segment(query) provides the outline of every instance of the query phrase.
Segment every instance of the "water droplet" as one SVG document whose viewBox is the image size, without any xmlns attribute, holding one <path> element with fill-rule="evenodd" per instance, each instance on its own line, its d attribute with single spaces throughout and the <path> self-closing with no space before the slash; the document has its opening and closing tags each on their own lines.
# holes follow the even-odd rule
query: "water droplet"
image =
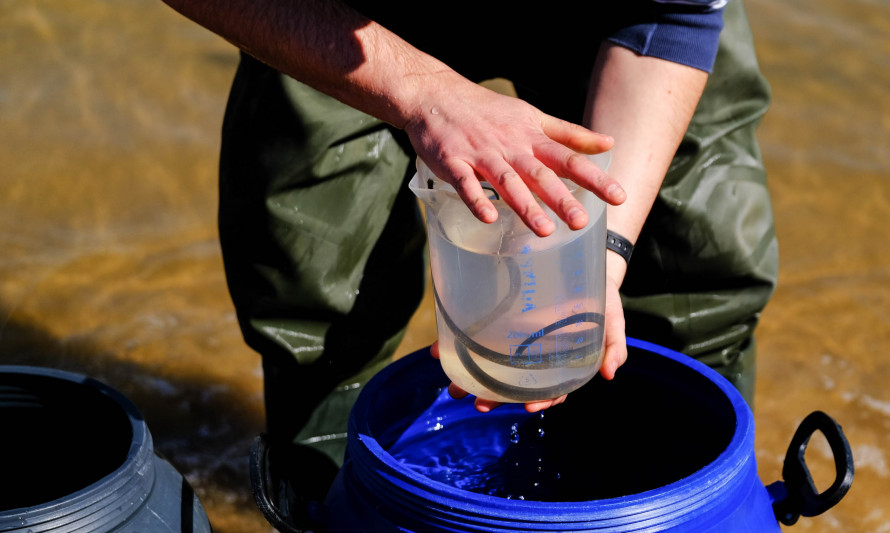
<svg viewBox="0 0 890 533">
<path fill-rule="evenodd" d="M 519 498 L 517 499 L 521 500 L 525 500 L 524 496 L 522 495 L 521 495 L 517 497 Z"/>
<path fill-rule="evenodd" d="M 557 472 L 556 474 L 555 472 L 555 477 L 556 479 L 560 479 L 561 478 L 561 474 Z"/>
<path fill-rule="evenodd" d="M 433 107 L 430 109 L 430 113 L 434 115 L 438 115 L 439 114 L 439 110 L 437 107 Z"/>
<path fill-rule="evenodd" d="M 539 437 L 543 437 L 545 433 L 543 428 L 539 428 L 538 431 L 538 435 Z"/>
<path fill-rule="evenodd" d="M 542 472 L 543 468 L 542 470 L 542 466 L 538 466 L 537 469 L 537 470 L 539 473 Z"/>
<path fill-rule="evenodd" d="M 534 482 L 533 485 L 535 487 L 539 487 L 540 485 L 540 483 L 538 482 Z"/>
<path fill-rule="evenodd" d="M 511 427 L 510 442 L 514 444 L 519 442 L 519 438 L 518 425 L 517 423 L 514 423 Z"/>
</svg>

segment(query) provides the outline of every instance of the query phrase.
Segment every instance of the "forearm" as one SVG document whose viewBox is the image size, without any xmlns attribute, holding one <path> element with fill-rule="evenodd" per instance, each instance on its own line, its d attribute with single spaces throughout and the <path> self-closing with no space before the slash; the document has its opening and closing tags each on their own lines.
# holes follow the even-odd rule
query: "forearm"
<svg viewBox="0 0 890 533">
<path fill-rule="evenodd" d="M 640 233 L 670 164 L 681 141 L 703 90 L 707 77 L 704 71 L 659 59 L 641 56 L 615 44 L 605 44 L 601 49 L 591 82 L 584 124 L 592 129 L 611 135 L 615 140 L 609 174 L 620 182 L 627 193 L 627 199 L 623 204 L 607 206 L 608 228 L 635 242 Z M 620 285 L 626 269 L 622 259 L 615 254 L 607 254 L 609 261 L 609 275 Z"/>
<path fill-rule="evenodd" d="M 434 58 L 414 48 L 396 35 L 337 0 L 234 0 L 223 2 L 208 0 L 163 0 L 180 13 L 216 33 L 253 56 L 278 70 L 350 105 L 401 128 L 423 103 L 422 91 L 452 83 L 461 83 L 465 81 L 447 66 Z"/>
</svg>

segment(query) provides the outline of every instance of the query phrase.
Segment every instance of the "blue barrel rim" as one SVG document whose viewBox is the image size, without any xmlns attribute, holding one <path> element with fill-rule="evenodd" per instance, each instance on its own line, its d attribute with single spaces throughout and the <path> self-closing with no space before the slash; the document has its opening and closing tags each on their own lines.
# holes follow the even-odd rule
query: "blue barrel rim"
<svg viewBox="0 0 890 533">
<path fill-rule="evenodd" d="M 720 506 L 720 491 L 714 490 L 715 482 L 753 484 L 752 475 L 737 475 L 744 470 L 753 471 L 756 480 L 756 463 L 753 454 L 754 431 L 753 414 L 741 395 L 728 381 L 706 365 L 680 353 L 653 343 L 628 337 L 627 346 L 663 356 L 704 376 L 725 395 L 732 406 L 736 419 L 733 434 L 725 449 L 711 462 L 689 476 L 658 488 L 615 498 L 574 502 L 550 502 L 527 500 L 512 500 L 465 491 L 444 483 L 434 481 L 402 465 L 389 454 L 371 433 L 368 421 L 369 400 L 390 377 L 424 357 L 430 357 L 427 350 L 420 350 L 391 363 L 364 387 L 351 414 L 349 431 L 358 437 L 349 441 L 349 455 L 358 454 L 373 460 L 373 467 L 365 461 L 351 461 L 347 468 L 367 468 L 366 479 L 381 478 L 375 487 L 395 498 L 421 499 L 428 504 L 424 512 L 441 514 L 440 519 L 447 522 L 450 515 L 465 517 L 469 515 L 493 526 L 510 522 L 533 520 L 537 524 L 543 524 L 556 518 L 564 526 L 568 523 L 599 527 L 633 523 L 645 528 L 645 521 L 654 520 L 661 526 L 685 521 L 683 517 L 703 508 Z M 596 502 L 597 511 L 591 512 L 590 502 Z M 622 511 L 624 516 L 615 518 L 616 510 Z M 438 508 L 434 509 L 428 505 L 433 501 Z M 740 491 L 749 490 L 740 485 Z M 365 421 L 360 427 L 358 419 Z"/>
<path fill-rule="evenodd" d="M 0 365 L 0 375 L 24 375 L 63 381 L 89 388 L 107 397 L 121 409 L 128 419 L 132 433 L 129 449 L 121 465 L 93 483 L 69 494 L 31 507 L 0 511 L 0 531 L 24 527 L 37 528 L 34 533 L 65 526 L 70 527 L 81 521 L 97 527 L 112 521 L 123 521 L 140 510 L 153 489 L 155 478 L 153 440 L 140 411 L 127 397 L 112 387 L 94 378 L 74 372 L 52 368 L 24 365 Z"/>
</svg>

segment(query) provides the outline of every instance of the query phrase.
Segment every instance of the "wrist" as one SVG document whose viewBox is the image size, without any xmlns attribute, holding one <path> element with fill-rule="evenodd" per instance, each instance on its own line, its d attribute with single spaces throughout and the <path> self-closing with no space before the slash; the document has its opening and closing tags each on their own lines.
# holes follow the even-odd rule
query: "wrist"
<svg viewBox="0 0 890 533">
<path fill-rule="evenodd" d="M 608 250 L 606 252 L 606 278 L 616 286 L 620 288 L 627 271 L 628 265 L 621 256 Z"/>
<path fill-rule="evenodd" d="M 470 92 L 481 90 L 480 86 L 464 77 L 446 65 L 430 57 L 434 62 L 421 67 L 406 76 L 406 83 L 402 85 L 402 90 L 400 99 L 403 122 L 396 125 L 406 130 L 423 129 L 431 120 L 455 113 L 455 109 L 461 110 L 466 101 L 474 101 L 475 97 L 467 96 Z"/>
<path fill-rule="evenodd" d="M 432 106 L 425 103 L 431 93 L 442 92 L 448 75 L 460 77 L 455 71 L 437 59 L 414 47 L 381 25 L 372 22 L 355 32 L 365 56 L 362 61 L 345 73 L 342 78 L 333 78 L 332 83 L 321 90 L 348 104 L 398 128 L 403 129 L 419 114 L 429 110 Z"/>
<path fill-rule="evenodd" d="M 625 262 L 629 264 L 634 249 L 634 245 L 626 238 L 620 234 L 611 230 L 607 230 L 606 244 L 607 250 L 615 253 L 622 257 Z"/>
</svg>

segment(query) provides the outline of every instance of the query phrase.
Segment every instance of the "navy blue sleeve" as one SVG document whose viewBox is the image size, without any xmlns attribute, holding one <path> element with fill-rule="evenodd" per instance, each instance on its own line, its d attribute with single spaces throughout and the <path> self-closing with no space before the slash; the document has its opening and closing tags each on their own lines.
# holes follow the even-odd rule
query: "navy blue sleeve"
<svg viewBox="0 0 890 533">
<path fill-rule="evenodd" d="M 614 29 L 608 36 L 608 40 L 630 49 L 639 54 L 659 58 L 693 67 L 707 72 L 711 72 L 717 51 L 719 35 L 723 27 L 722 5 L 726 2 L 716 2 L 688 0 L 681 2 L 656 1 L 644 7 L 637 2 L 633 14 L 626 18 L 627 22 Z"/>
</svg>

